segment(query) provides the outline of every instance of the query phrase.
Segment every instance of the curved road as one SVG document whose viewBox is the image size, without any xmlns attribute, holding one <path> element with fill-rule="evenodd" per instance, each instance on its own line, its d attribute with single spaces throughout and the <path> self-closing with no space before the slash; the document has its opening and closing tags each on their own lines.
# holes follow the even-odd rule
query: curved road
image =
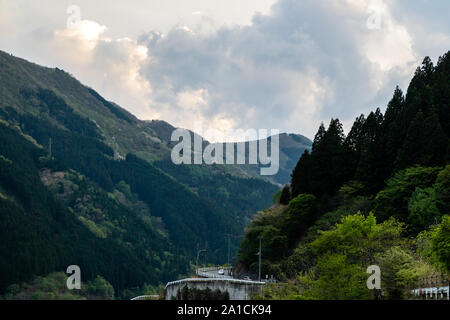
<svg viewBox="0 0 450 320">
<path fill-rule="evenodd" d="M 196 271 L 196 275 L 202 278 L 206 278 L 225 279 L 233 279 L 233 277 L 231 274 L 232 267 L 212 267 L 210 268 L 199 268 L 197 272 Z M 223 275 L 219 274 L 219 270 L 223 270 L 224 274 Z"/>
</svg>

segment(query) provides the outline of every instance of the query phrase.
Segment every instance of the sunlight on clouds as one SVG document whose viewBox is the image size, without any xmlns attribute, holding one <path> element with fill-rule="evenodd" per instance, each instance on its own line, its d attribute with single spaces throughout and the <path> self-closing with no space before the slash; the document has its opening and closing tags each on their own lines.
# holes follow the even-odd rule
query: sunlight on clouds
<svg viewBox="0 0 450 320">
<path fill-rule="evenodd" d="M 177 101 L 179 106 L 188 111 L 193 112 L 201 112 L 203 108 L 207 107 L 208 103 L 207 102 L 208 90 L 204 89 L 185 91 L 177 93 Z"/>
<path fill-rule="evenodd" d="M 368 31 L 367 37 L 364 44 L 363 49 L 370 62 L 378 64 L 383 72 L 388 71 L 393 68 L 404 68 L 406 72 L 411 72 L 411 64 L 418 64 L 418 59 L 414 53 L 412 46 L 412 38 L 405 27 L 397 23 L 392 17 L 388 6 L 381 0 L 371 2 L 369 8 L 380 15 L 380 20 L 381 24 L 379 30 Z"/>
<path fill-rule="evenodd" d="M 213 11 L 215 4 L 205 1 L 192 4 L 178 3 L 185 15 L 170 20 L 171 27 L 157 28 L 152 24 L 144 25 L 137 7 L 126 13 L 127 5 L 118 5 L 131 19 L 129 25 L 140 33 L 131 33 L 123 21 L 116 21 L 107 13 L 74 23 L 73 28 L 34 27 L 27 37 L 18 39 L 19 52 L 26 53 L 24 57 L 46 65 L 63 68 L 73 74 L 82 82 L 98 90 L 100 94 L 124 107 L 142 119 L 159 119 L 167 121 L 176 126 L 192 129 L 195 122 L 199 120 L 223 132 L 238 128 L 279 128 L 284 131 L 299 132 L 312 137 L 321 121 L 328 122 L 330 117 L 339 117 L 343 123 L 351 123 L 356 115 L 386 104 L 396 84 L 405 85 L 424 56 L 430 51 L 439 52 L 450 43 L 448 34 L 409 23 L 393 12 L 393 3 L 386 0 L 338 0 L 330 2 L 310 0 L 265 0 L 265 6 L 246 3 L 242 6 L 264 13 L 254 14 L 253 19 L 223 19 L 217 25 L 213 18 L 222 12 Z M 15 11 L 0 10 L 1 38 L 12 16 L 19 14 Z M 372 14 L 380 15 L 380 26 L 372 29 L 367 22 Z M 231 3 L 224 5 L 228 15 L 237 16 Z M 0 0 L 0 8 L 4 9 L 5 0 Z M 87 3 L 79 5 L 84 9 L 90 7 Z M 93 20 L 102 16 L 101 23 Z M 276 3 L 269 11 L 269 3 Z"/>
<path fill-rule="evenodd" d="M 74 25 L 70 28 L 54 31 L 57 36 L 71 37 L 75 37 L 83 40 L 92 41 L 98 41 L 100 37 L 107 29 L 107 27 L 96 22 L 87 20 L 81 20 L 74 23 Z"/>
<path fill-rule="evenodd" d="M 150 84 L 140 73 L 141 66 L 148 60 L 148 47 L 138 44 L 136 40 L 127 37 L 115 39 L 103 36 L 108 27 L 93 21 L 81 20 L 73 25 L 73 27 L 61 30 L 56 30 L 53 34 L 53 38 L 47 40 L 48 51 L 52 54 L 56 54 L 58 59 L 63 61 L 76 76 L 83 82 L 95 88 L 103 95 L 131 111 L 139 117 L 147 116 L 149 111 L 149 95 L 152 91 Z"/>
</svg>

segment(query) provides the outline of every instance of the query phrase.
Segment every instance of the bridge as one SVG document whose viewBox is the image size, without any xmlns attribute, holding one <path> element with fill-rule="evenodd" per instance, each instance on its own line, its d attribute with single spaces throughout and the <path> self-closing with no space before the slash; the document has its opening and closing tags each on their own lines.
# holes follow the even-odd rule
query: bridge
<svg viewBox="0 0 450 320">
<path fill-rule="evenodd" d="M 256 281 L 236 279 L 232 277 L 232 268 L 227 268 L 216 267 L 212 268 L 200 268 L 196 273 L 199 278 L 189 278 L 167 283 L 165 291 L 166 300 L 176 299 L 179 292 L 186 286 L 190 289 L 195 288 L 195 289 L 204 290 L 209 289 L 213 291 L 218 290 L 222 292 L 228 292 L 230 300 L 250 300 L 253 295 L 261 292 L 265 283 Z M 219 270 L 223 269 L 223 274 L 219 274 Z"/>
</svg>

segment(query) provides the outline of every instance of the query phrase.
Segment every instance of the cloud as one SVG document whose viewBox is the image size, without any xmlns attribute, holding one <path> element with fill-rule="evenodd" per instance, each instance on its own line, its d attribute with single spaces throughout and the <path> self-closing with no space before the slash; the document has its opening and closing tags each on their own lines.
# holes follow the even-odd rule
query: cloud
<svg viewBox="0 0 450 320">
<path fill-rule="evenodd" d="M 398 23 L 391 14 L 388 6 L 382 1 L 360 1 L 342 0 L 333 2 L 280 0 L 267 15 L 256 14 L 251 25 L 222 28 L 213 34 L 205 35 L 178 28 L 165 35 L 151 33 L 140 38 L 140 43 L 147 46 L 150 57 L 141 73 L 153 85 L 153 108 L 158 109 L 163 118 L 179 126 L 192 127 L 190 113 L 199 114 L 212 121 L 216 115 L 233 120 L 234 124 L 241 128 L 272 128 L 305 133 L 312 136 L 319 122 L 334 117 L 339 117 L 348 122 L 362 112 L 366 112 L 379 104 L 384 104 L 397 83 L 405 84 L 419 61 L 412 47 L 412 38 L 407 29 Z M 194 111 L 183 104 L 178 98 L 186 92 L 207 92 Z M 377 10 L 382 22 L 379 30 L 368 30 L 366 23 L 371 8 Z"/>
<path fill-rule="evenodd" d="M 113 100 L 142 119 L 163 119 L 177 126 L 192 129 L 196 121 L 224 132 L 231 129 L 266 128 L 305 134 L 312 137 L 321 121 L 328 122 L 331 117 L 339 117 L 348 130 L 355 116 L 386 105 L 397 83 L 404 89 L 424 54 L 443 54 L 450 44 L 448 32 L 441 29 L 433 30 L 429 17 L 420 16 L 420 10 L 398 10 L 409 2 L 377 0 L 338 0 L 334 1 L 292 0 L 278 0 L 268 12 L 255 14 L 251 22 L 238 25 L 229 23 L 217 25 L 209 14 L 213 7 L 198 6 L 185 8 L 189 17 L 180 20 L 168 31 L 163 33 L 151 28 L 136 39 L 117 36 L 116 25 L 105 25 L 92 20 L 81 20 L 71 29 L 61 27 L 54 31 L 48 28 L 39 28 L 18 40 L 19 54 L 36 62 L 64 68 L 83 82 L 93 87 L 108 99 Z"/>
<path fill-rule="evenodd" d="M 158 117 L 158 113 L 152 113 L 149 107 L 149 97 L 152 91 L 149 82 L 141 76 L 140 71 L 142 66 L 148 58 L 148 49 L 140 44 L 135 40 L 128 38 L 122 38 L 112 39 L 106 36 L 107 27 L 94 21 L 80 20 L 70 28 L 58 29 L 54 31 L 43 29 L 36 30 L 26 36 L 23 40 L 22 50 L 30 52 L 29 48 L 33 48 L 34 61 L 49 66 L 57 66 L 75 75 L 81 82 L 94 88 L 107 98 L 112 100 L 141 118 Z"/>
</svg>

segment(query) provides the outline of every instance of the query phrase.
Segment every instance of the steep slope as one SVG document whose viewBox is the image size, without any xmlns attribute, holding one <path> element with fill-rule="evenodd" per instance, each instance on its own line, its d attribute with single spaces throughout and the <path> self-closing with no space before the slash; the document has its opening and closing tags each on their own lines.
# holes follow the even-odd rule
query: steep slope
<svg viewBox="0 0 450 320">
<path fill-rule="evenodd" d="M 446 52 L 439 60 L 435 67 L 427 56 L 416 71 L 405 96 L 400 89 L 396 88 L 384 114 L 378 109 L 367 116 L 360 115 L 346 137 L 339 119 L 332 119 L 327 129 L 322 123 L 316 135 L 311 152 L 305 152 L 299 160 L 293 172 L 287 201 L 256 214 L 247 230 L 238 255 L 236 271 L 255 273 L 259 269 L 256 255 L 259 245 L 259 237 L 262 237 L 263 255 L 262 274 L 274 274 L 277 278 L 304 279 L 303 287 L 296 294 L 316 285 L 321 288 L 322 299 L 328 299 L 327 293 L 332 291 L 338 278 L 352 267 L 358 266 L 364 276 L 367 266 L 372 264 L 381 265 L 384 259 L 389 260 L 389 269 L 398 271 L 386 278 L 391 287 L 399 286 L 398 292 L 411 289 L 422 272 L 442 272 L 442 264 L 447 265 L 449 236 L 438 238 L 435 233 L 437 229 L 445 229 L 448 222 L 450 191 L 450 133 L 447 121 L 450 89 L 450 52 Z M 343 292 L 351 288 L 350 283 L 341 283 L 339 289 Z M 365 280 L 357 284 L 365 291 Z M 409 275 L 409 279 L 402 278 L 402 272 Z M 423 266 L 424 261 L 435 266 Z M 403 243 L 397 243 L 400 238 Z"/>
<path fill-rule="evenodd" d="M 85 203 L 85 214 L 74 213 L 74 209 L 57 200 L 41 180 L 40 169 L 47 168 L 65 167 L 59 162 L 48 158 L 45 151 L 35 145 L 30 137 L 24 136 L 15 128 L 2 121 L 0 125 L 0 218 L 0 290 L 3 291 L 8 285 L 30 279 L 35 275 L 42 275 L 56 270 L 63 271 L 70 265 L 75 264 L 80 266 L 85 280 L 92 279 L 97 275 L 101 275 L 108 279 L 119 292 L 125 288 L 150 283 L 157 283 L 188 270 L 188 261 L 185 254 L 174 246 L 154 227 L 149 223 L 144 223 L 142 217 L 118 202 L 108 197 L 105 192 L 75 172 L 71 172 L 90 185 L 91 190 L 84 194 L 85 198 L 95 196 L 96 205 L 88 207 Z M 100 236 L 84 225 L 82 221 L 90 221 L 84 217 L 92 216 L 94 211 L 105 220 L 111 222 L 111 227 L 104 236 Z M 100 217 L 95 222 L 91 221 L 91 226 L 100 225 Z M 79 184 L 71 184 L 75 189 L 83 186 Z"/>
<path fill-rule="evenodd" d="M 85 270 L 84 274 L 91 279 L 98 275 L 105 277 L 118 290 L 148 283 L 153 284 L 175 278 L 180 274 L 187 273 L 199 247 L 208 246 L 207 259 L 212 262 L 225 262 L 227 254 L 227 234 L 240 235 L 254 213 L 270 204 L 279 184 L 287 181 L 289 168 L 293 167 L 294 159 L 310 146 L 310 141 L 302 136 L 281 135 L 281 175 L 265 181 L 258 173 L 258 166 L 174 166 L 170 160 L 172 126 L 162 121 L 141 121 L 125 110 L 101 97 L 94 89 L 85 86 L 63 70 L 42 67 L 0 51 L 0 119 L 3 131 L 0 168 L 5 172 L 0 181 L 1 219 L 8 227 L 2 235 L 5 244 L 0 252 L 2 275 L 1 289 L 11 283 L 28 279 L 33 275 L 63 270 L 68 264 L 79 264 Z M 21 161 L 19 154 L 12 153 L 12 143 L 28 145 L 24 156 L 29 161 Z M 81 240 L 82 254 L 71 248 L 72 238 Z M 27 173 L 13 177 L 9 174 L 10 166 Z M 31 205 L 24 202 L 37 191 L 46 195 L 34 197 Z M 13 258 L 17 248 L 23 249 L 27 254 Z M 232 237 L 231 251 L 238 247 L 238 238 Z M 30 239 L 15 241 L 20 234 L 30 234 Z M 53 262 L 43 267 L 44 260 L 39 258 L 49 256 Z M 27 267 L 13 269 L 10 261 Z M 23 184 L 29 177 L 33 177 L 33 183 Z M 52 207 L 57 207 L 62 213 L 54 214 Z M 32 228 L 43 231 L 38 233 L 28 232 Z M 59 235 L 66 240 L 59 240 L 54 234 Z M 37 211 L 36 217 L 28 213 Z M 117 266 L 110 267 L 117 260 Z M 129 266 L 136 266 L 136 272 Z"/>
<path fill-rule="evenodd" d="M 52 110 L 52 104 L 56 103 L 74 116 L 89 119 L 91 132 L 85 131 L 86 134 L 91 134 L 94 126 L 97 130 L 97 134 L 101 136 L 103 142 L 112 149 L 115 159 L 124 159 L 129 152 L 150 163 L 157 161 L 169 161 L 172 144 L 170 140 L 171 133 L 175 128 L 162 121 L 147 122 L 139 120 L 123 109 L 112 103 L 107 101 L 92 89 L 84 86 L 78 81 L 62 70 L 45 68 L 15 57 L 0 51 L 0 102 L 0 109 L 9 106 L 21 113 L 40 115 L 44 109 L 51 113 L 51 122 L 71 130 L 75 128 L 55 112 L 65 113 L 65 111 Z M 220 183 L 225 175 L 230 175 L 229 179 L 238 179 L 250 177 L 258 179 L 256 185 L 270 192 L 261 194 L 257 202 L 253 202 L 252 212 L 269 205 L 275 188 L 266 183 L 254 171 L 251 175 L 238 166 L 219 166 L 215 168 L 208 166 L 202 166 L 193 170 L 186 170 L 181 172 L 189 176 L 172 176 L 175 180 L 186 181 L 193 181 L 197 179 L 196 175 L 211 176 Z M 237 207 L 235 212 L 230 213 L 236 216 L 245 215 L 248 211 Z M 36 99 L 50 99 L 47 106 L 42 109 Z M 209 196 L 208 200 L 221 207 L 223 203 Z M 237 199 L 228 199 L 225 208 Z M 49 145 L 47 140 L 44 145 Z M 78 130 L 89 130 L 86 128 Z"/>
<path fill-rule="evenodd" d="M 235 171 L 224 178 L 228 171 L 225 167 L 215 168 L 200 166 L 194 170 L 166 173 L 152 163 L 165 160 L 170 153 L 170 148 L 147 123 L 139 120 L 121 108 L 109 102 L 61 70 L 44 68 L 0 52 L 0 117 L 2 132 L 0 153 L 2 176 L 0 183 L 2 246 L 0 251 L 1 279 L 0 291 L 11 283 L 29 279 L 32 275 L 64 270 L 70 264 L 79 264 L 88 280 L 98 275 L 105 277 L 118 290 L 148 283 L 157 284 L 187 273 L 199 246 L 208 246 L 208 260 L 212 262 L 225 262 L 227 250 L 226 234 L 240 234 L 250 212 L 269 204 L 277 187 L 260 179 L 239 178 Z M 203 194 L 187 183 L 197 176 L 212 177 L 216 187 L 225 194 L 231 191 L 244 198 L 251 193 L 251 199 L 246 206 L 229 206 L 237 200 L 230 197 L 217 198 L 215 194 Z M 19 249 L 23 254 L 15 254 Z"/>
</svg>

